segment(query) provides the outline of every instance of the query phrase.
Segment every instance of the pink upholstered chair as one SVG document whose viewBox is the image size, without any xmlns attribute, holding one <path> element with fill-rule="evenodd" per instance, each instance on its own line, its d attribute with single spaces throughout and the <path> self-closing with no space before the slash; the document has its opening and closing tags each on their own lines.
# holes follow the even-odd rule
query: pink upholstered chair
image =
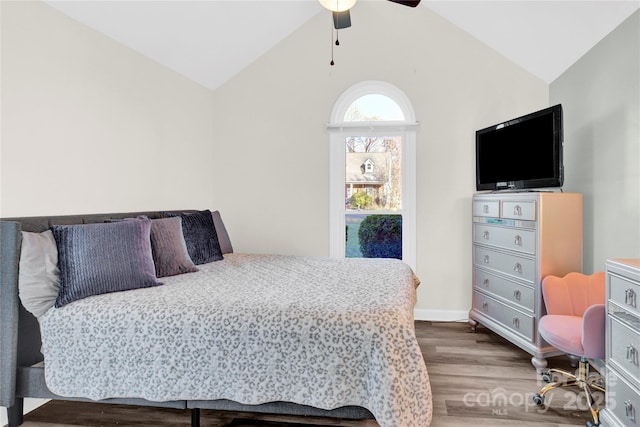
<svg viewBox="0 0 640 427">
<path fill-rule="evenodd" d="M 564 377 L 555 382 L 548 384 L 533 396 L 534 402 L 543 406 L 545 393 L 558 387 L 577 386 L 583 390 L 587 397 L 593 420 L 586 425 L 599 425 L 598 411 L 592 395 L 592 390 L 604 391 L 603 379 L 598 375 L 590 375 L 588 359 L 605 359 L 605 273 L 600 272 L 589 275 L 573 272 L 563 277 L 547 276 L 542 280 L 542 288 L 547 314 L 541 317 L 538 327 L 540 335 L 552 346 L 568 354 L 579 357 L 579 366 L 576 374 L 556 369 L 550 369 L 541 377 L 547 382 L 551 382 L 556 372 Z"/>
</svg>

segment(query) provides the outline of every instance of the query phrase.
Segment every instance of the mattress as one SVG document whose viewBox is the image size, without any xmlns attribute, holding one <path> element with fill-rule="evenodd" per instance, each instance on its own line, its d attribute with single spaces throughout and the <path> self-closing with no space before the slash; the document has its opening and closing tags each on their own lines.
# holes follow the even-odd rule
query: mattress
<svg viewBox="0 0 640 427">
<path fill-rule="evenodd" d="M 227 399 L 246 404 L 286 401 L 326 409 L 355 405 L 369 409 L 381 426 L 423 427 L 430 424 L 432 409 L 431 391 L 426 366 L 415 336 L 413 313 L 419 280 L 405 263 L 391 259 L 342 259 L 274 255 L 226 254 L 224 260 L 198 266 L 200 271 L 161 279 L 163 286 L 93 296 L 47 311 L 40 320 L 47 387 L 55 394 L 68 397 L 82 397 L 98 400 L 109 398 L 143 398 L 151 401 Z"/>
</svg>

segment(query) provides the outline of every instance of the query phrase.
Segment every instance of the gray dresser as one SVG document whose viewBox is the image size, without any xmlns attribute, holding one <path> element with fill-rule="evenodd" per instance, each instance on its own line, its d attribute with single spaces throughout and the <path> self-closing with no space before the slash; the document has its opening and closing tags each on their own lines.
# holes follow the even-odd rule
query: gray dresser
<svg viewBox="0 0 640 427">
<path fill-rule="evenodd" d="M 607 306 L 606 333 L 606 365 L 607 369 L 606 384 L 606 408 L 601 411 L 600 418 L 602 426 L 640 426 L 640 264 L 640 259 L 616 259 L 606 261 L 606 284 Z"/>
<path fill-rule="evenodd" d="M 538 320 L 545 312 L 541 289 L 541 280 L 548 275 L 562 276 L 572 271 L 582 272 L 582 195 L 577 193 L 547 192 L 499 193 L 476 194 L 473 198 L 473 275 L 472 308 L 469 314 L 469 322 L 473 331 L 478 323 L 490 329 L 532 355 L 532 363 L 540 373 L 547 365 L 546 358 L 562 353 L 542 340 L 537 331 Z"/>
</svg>

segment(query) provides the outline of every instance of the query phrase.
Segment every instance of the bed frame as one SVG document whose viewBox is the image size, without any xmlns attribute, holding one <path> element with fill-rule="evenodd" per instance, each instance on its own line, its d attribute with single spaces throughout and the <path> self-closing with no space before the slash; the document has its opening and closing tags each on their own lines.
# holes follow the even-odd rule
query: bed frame
<svg viewBox="0 0 640 427">
<path fill-rule="evenodd" d="M 140 212 L 39 217 L 5 218 L 0 219 L 0 406 L 6 407 L 9 427 L 20 426 L 23 422 L 24 398 L 38 398 L 96 402 L 85 398 L 62 397 L 54 394 L 47 388 L 44 377 L 44 363 L 41 348 L 40 328 L 37 319 L 22 306 L 18 293 L 18 275 L 21 240 L 21 231 L 40 232 L 47 230 L 53 225 L 100 223 L 114 219 L 128 218 L 144 215 L 152 219 L 161 217 L 160 210 L 151 212 Z M 257 405 L 248 405 L 226 400 L 211 400 L 154 402 L 136 398 L 116 398 L 97 401 L 104 403 L 160 407 L 191 410 L 191 427 L 200 427 L 200 409 L 323 417 L 350 419 L 374 419 L 372 413 L 366 409 L 358 406 L 347 406 L 331 410 L 327 410 L 288 402 L 274 402 Z M 194 212 L 194 210 L 182 210 L 177 212 Z"/>
</svg>

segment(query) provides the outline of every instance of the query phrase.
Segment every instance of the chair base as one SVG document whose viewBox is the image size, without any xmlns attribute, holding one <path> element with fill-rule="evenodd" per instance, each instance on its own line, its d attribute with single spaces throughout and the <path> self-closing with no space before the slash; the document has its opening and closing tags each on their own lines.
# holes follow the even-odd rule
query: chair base
<svg viewBox="0 0 640 427">
<path fill-rule="evenodd" d="M 589 375 L 589 361 L 582 356 L 579 361 L 577 375 L 563 370 L 552 368 L 541 376 L 546 381 L 551 381 L 553 373 L 558 373 L 565 377 L 565 380 L 554 382 L 543 387 L 538 393 L 534 394 L 533 399 L 536 404 L 541 406 L 544 405 L 544 397 L 546 393 L 554 389 L 575 386 L 580 388 L 586 395 L 593 422 L 587 422 L 588 425 L 599 426 L 599 410 L 596 405 L 591 391 L 598 391 L 605 392 L 605 388 L 602 384 L 602 378 L 599 374 Z"/>
</svg>

